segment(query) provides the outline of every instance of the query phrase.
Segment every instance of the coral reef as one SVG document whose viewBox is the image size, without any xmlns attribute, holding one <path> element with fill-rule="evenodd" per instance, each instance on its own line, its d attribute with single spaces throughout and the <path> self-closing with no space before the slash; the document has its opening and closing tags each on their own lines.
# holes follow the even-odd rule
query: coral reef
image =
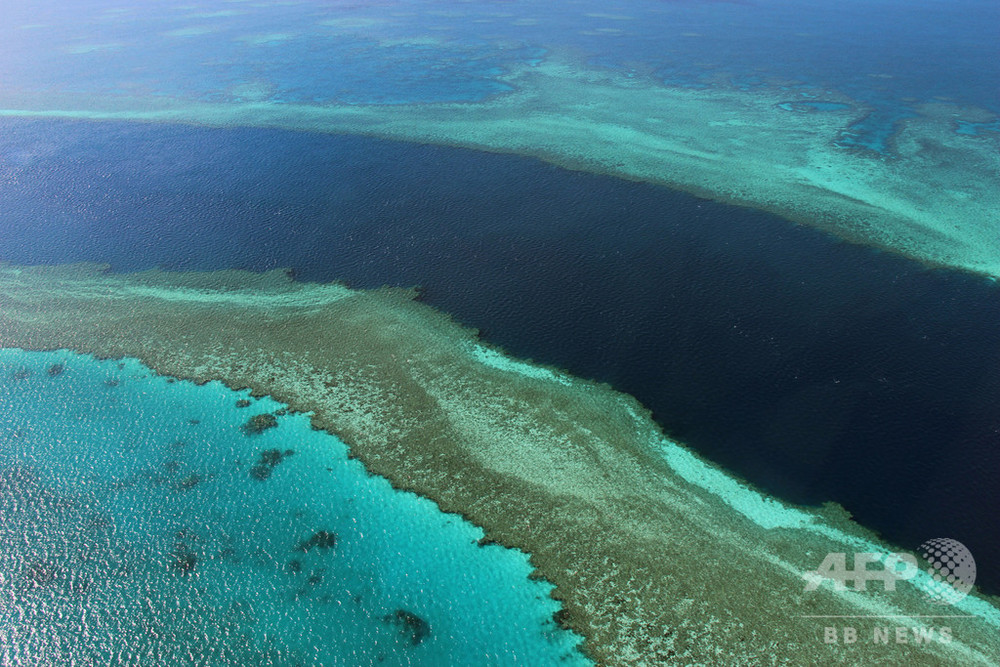
<svg viewBox="0 0 1000 667">
<path fill-rule="evenodd" d="M 303 552 L 308 552 L 315 548 L 326 550 L 333 548 L 336 544 L 336 537 L 335 533 L 325 530 L 319 530 L 307 539 L 300 542 L 296 545 L 296 549 Z"/>
<path fill-rule="evenodd" d="M 387 623 L 393 624 L 399 626 L 399 632 L 401 636 L 408 638 L 413 645 L 418 645 L 430 636 L 431 632 L 429 623 L 417 615 L 404 609 L 397 609 L 394 613 L 385 615 L 382 619 Z"/>
<path fill-rule="evenodd" d="M 294 454 L 294 450 L 287 450 L 269 449 L 261 452 L 257 462 L 250 470 L 250 476 L 260 481 L 268 479 L 271 475 L 275 467 L 281 463 L 286 458 Z"/>
<path fill-rule="evenodd" d="M 278 423 L 277 419 L 273 414 L 267 413 L 252 416 L 240 429 L 247 435 L 258 435 L 272 428 L 277 427 Z"/>
</svg>

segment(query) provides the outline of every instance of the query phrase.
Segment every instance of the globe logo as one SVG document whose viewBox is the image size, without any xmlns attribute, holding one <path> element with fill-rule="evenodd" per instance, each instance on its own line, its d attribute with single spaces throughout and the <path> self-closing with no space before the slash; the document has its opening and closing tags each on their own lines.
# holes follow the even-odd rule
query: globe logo
<svg viewBox="0 0 1000 667">
<path fill-rule="evenodd" d="M 928 567 L 926 571 L 931 578 L 914 582 L 929 600 L 938 604 L 954 604 L 964 598 L 972 588 L 976 577 L 976 564 L 971 552 L 959 541 L 949 538 L 933 538 L 920 545 L 919 550 Z"/>
</svg>

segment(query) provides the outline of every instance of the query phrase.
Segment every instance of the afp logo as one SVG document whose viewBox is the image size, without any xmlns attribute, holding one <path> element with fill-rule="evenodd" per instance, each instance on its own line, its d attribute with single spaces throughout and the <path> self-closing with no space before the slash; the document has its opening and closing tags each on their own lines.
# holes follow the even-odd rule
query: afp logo
<svg viewBox="0 0 1000 667">
<path fill-rule="evenodd" d="M 853 569 L 847 569 L 847 555 L 843 553 L 829 553 L 815 571 L 805 572 L 803 577 L 807 580 L 805 591 L 814 591 L 825 581 L 832 581 L 835 590 L 845 590 L 849 582 L 855 591 L 865 591 L 869 581 L 882 582 L 884 591 L 895 591 L 897 581 L 909 581 L 930 601 L 937 604 L 955 604 L 965 597 L 973 587 L 976 576 L 976 565 L 973 556 L 963 544 L 951 538 L 935 538 L 920 544 L 921 563 L 914 555 L 906 553 L 855 553 L 853 560 Z"/>
<path fill-rule="evenodd" d="M 929 565 L 927 572 L 930 577 L 928 581 L 921 581 L 919 585 L 924 595 L 934 603 L 953 605 L 966 596 L 973 587 L 977 572 L 975 561 L 970 551 L 959 541 L 949 538 L 935 538 L 924 542 L 919 548 L 925 562 Z"/>
</svg>

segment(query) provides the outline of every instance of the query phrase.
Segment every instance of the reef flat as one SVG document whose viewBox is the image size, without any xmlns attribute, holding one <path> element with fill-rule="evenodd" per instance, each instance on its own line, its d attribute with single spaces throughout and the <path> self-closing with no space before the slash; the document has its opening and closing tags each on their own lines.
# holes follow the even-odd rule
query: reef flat
<svg viewBox="0 0 1000 667">
<path fill-rule="evenodd" d="M 702 90 L 666 86 L 657 81 L 594 68 L 554 55 L 537 64 L 518 66 L 497 79 L 514 91 L 479 102 L 382 105 L 310 104 L 235 100 L 213 103 L 159 95 L 141 97 L 5 90 L 0 93 L 0 116 L 100 119 L 186 123 L 210 126 L 259 126 L 336 133 L 351 133 L 529 155 L 566 167 L 666 185 L 718 200 L 767 210 L 848 240 L 903 254 L 927 263 L 1000 277 L 1000 236 L 996 232 L 996 212 L 1000 207 L 1000 139 L 994 132 L 971 133 L 960 130 L 992 116 L 984 110 L 940 102 L 918 106 L 917 115 L 897 121 L 889 156 L 837 144 L 849 127 L 872 112 L 861 103 L 833 91 L 790 92 L 780 86 L 741 91 L 724 83 Z"/>
<path fill-rule="evenodd" d="M 284 272 L 146 273 L 113 275 L 97 264 L 26 268 L 0 265 L 0 346 L 37 350 L 69 349 L 105 358 L 134 357 L 161 374 L 203 382 L 214 380 L 275 399 L 311 416 L 313 425 L 339 436 L 370 471 L 436 501 L 443 510 L 459 512 L 484 529 L 488 539 L 527 551 L 539 574 L 552 582 L 566 610 L 558 620 L 584 635 L 587 654 L 604 664 L 884 664 L 915 665 L 992 664 L 1000 651 L 1000 610 L 996 601 L 973 594 L 951 607 L 930 604 L 914 586 L 900 584 L 895 591 L 805 590 L 804 572 L 815 570 L 828 552 L 892 552 L 833 505 L 816 511 L 786 506 L 754 491 L 665 438 L 638 402 L 610 388 L 511 359 L 481 344 L 475 333 L 414 299 L 414 292 L 395 289 L 356 291 L 339 285 L 295 283 Z M 901 627 L 908 643 L 825 644 L 824 626 L 840 623 L 815 617 L 849 616 L 860 637 L 872 636 L 873 627 Z M 913 638 L 946 624 L 952 628 L 952 641 L 918 641 Z M 920 619 L 921 614 L 946 615 L 945 619 Z"/>
</svg>

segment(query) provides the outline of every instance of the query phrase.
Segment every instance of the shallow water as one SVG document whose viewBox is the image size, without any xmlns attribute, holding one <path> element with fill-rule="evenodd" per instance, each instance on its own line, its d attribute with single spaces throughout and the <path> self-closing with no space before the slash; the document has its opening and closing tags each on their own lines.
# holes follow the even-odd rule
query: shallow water
<svg viewBox="0 0 1000 667">
<path fill-rule="evenodd" d="M 128 664 L 280 664 L 586 664 L 574 648 L 579 638 L 557 626 L 548 583 L 527 579 L 532 569 L 525 554 L 495 546 L 477 546 L 483 532 L 457 516 L 443 514 L 429 501 L 394 489 L 384 480 L 367 474 L 336 437 L 311 429 L 307 415 L 281 413 L 282 405 L 211 383 L 202 386 L 160 378 L 135 361 L 100 361 L 66 352 L 32 353 L 0 350 L 0 533 L 6 602 L 0 606 L 0 662 L 7 664 L 66 664 L 71 661 Z M 245 427 L 254 416 L 278 413 L 275 426 L 258 433 Z"/>
</svg>

